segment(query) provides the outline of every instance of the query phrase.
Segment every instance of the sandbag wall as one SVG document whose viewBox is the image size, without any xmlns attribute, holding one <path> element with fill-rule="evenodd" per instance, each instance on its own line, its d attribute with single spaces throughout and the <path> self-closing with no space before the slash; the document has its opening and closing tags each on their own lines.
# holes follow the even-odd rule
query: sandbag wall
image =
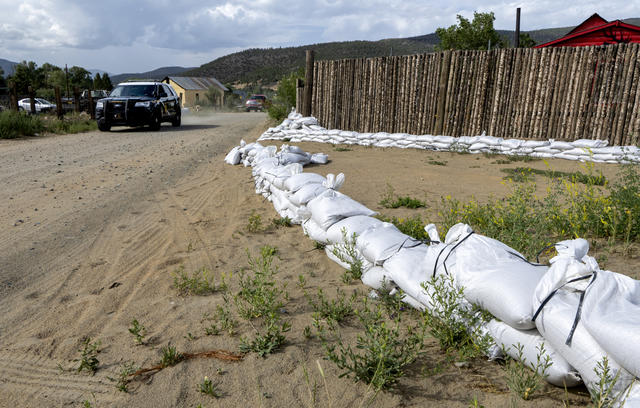
<svg viewBox="0 0 640 408">
<path fill-rule="evenodd" d="M 529 262 L 522 254 L 498 241 L 475 233 L 468 225 L 458 224 L 449 229 L 444 240 L 440 239 L 434 224 L 424 227 L 431 239 L 428 245 L 404 234 L 393 225 L 374 218 L 375 212 L 338 191 L 346 179 L 342 173 L 337 176 L 303 172 L 303 166 L 309 163 L 326 163 L 328 157 L 320 153 L 310 154 L 294 146 L 282 145 L 279 151 L 275 146 L 264 146 L 258 142 L 247 144 L 243 143 L 230 151 L 224 160 L 228 163 L 251 166 L 257 192 L 269 200 L 279 214 L 302 226 L 305 235 L 325 245 L 326 255 L 346 269 L 357 260 L 362 264 L 362 282 L 377 291 L 403 290 L 403 300 L 413 307 L 439 314 L 439 306 L 434 300 L 433 286 L 425 285 L 429 281 L 451 282 L 456 287 L 464 287 L 464 299 L 458 308 L 471 311 L 474 304 L 490 313 L 495 319 L 467 325 L 468 329 L 489 335 L 495 343 L 489 350 L 489 358 L 500 358 L 504 350 L 513 358 L 519 357 L 516 347 L 521 346 L 527 365 L 535 363 L 542 347 L 552 363 L 545 373 L 547 381 L 558 386 L 572 387 L 584 382 L 591 390 L 598 380 L 594 369 L 607 357 L 610 369 L 618 379 L 613 390 L 615 395 L 624 395 L 625 407 L 640 406 L 640 385 L 636 384 L 640 373 L 640 282 L 619 274 L 600 270 L 595 260 L 587 255 L 588 243 L 582 239 L 560 242 L 555 246 L 559 256 L 552 259 L 550 267 Z"/>
<path fill-rule="evenodd" d="M 314 66 L 312 108 L 311 114 L 327 127 L 363 132 L 378 132 L 445 135 L 452 136 L 477 135 L 485 131 L 493 136 L 545 140 L 551 138 L 567 140 L 586 139 L 607 139 L 611 145 L 635 145 L 640 137 L 640 44 L 629 43 L 587 47 L 551 47 L 539 49 L 511 48 L 487 51 L 465 50 L 447 51 L 415 55 L 316 61 Z"/>
<path fill-rule="evenodd" d="M 318 125 L 318 121 L 313 117 L 304 117 L 294 111 L 280 125 L 267 129 L 258 140 L 283 140 L 293 142 L 312 142 L 383 147 L 412 148 L 439 151 L 453 151 L 475 153 L 488 153 L 574 160 L 613 163 L 640 163 L 640 149 L 636 146 L 608 146 L 607 140 L 576 140 L 569 142 L 551 140 L 530 140 L 506 139 L 486 135 L 454 137 L 449 136 L 413 135 L 402 133 L 363 133 L 334 129 L 328 130 Z"/>
</svg>

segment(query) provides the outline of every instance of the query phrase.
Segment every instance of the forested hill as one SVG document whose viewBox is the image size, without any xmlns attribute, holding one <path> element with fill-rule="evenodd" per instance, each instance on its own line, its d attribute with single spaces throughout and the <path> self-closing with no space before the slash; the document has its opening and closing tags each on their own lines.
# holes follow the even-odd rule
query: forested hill
<svg viewBox="0 0 640 408">
<path fill-rule="evenodd" d="M 283 48 L 249 49 L 224 56 L 182 74 L 186 76 L 212 76 L 224 83 L 252 83 L 271 84 L 276 82 L 283 76 L 305 66 L 305 51 L 309 49 L 315 50 L 317 60 L 328 60 L 350 58 L 360 58 L 396 55 L 407 55 L 421 53 L 432 52 L 439 41 L 439 37 L 433 33 L 422 36 L 399 39 L 388 39 L 376 41 L 354 41 L 325 43 Z M 537 44 L 541 44 L 563 36 L 575 27 L 562 27 L 556 28 L 526 31 Z M 496 30 L 511 44 L 514 36 L 514 30 Z M 628 24 L 640 25 L 640 17 L 622 20 Z"/>
</svg>

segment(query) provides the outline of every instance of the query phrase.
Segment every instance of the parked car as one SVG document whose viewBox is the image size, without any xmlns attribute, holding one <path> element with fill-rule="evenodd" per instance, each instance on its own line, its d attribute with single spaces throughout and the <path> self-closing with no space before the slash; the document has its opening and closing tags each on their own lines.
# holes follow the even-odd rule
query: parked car
<svg viewBox="0 0 640 408">
<path fill-rule="evenodd" d="M 267 108 L 267 96 L 259 94 L 253 94 L 245 103 L 245 110 L 248 112 L 253 110 L 256 111 L 263 111 L 266 106 Z"/>
<path fill-rule="evenodd" d="M 169 122 L 175 127 L 181 126 L 181 111 L 179 98 L 171 86 L 160 82 L 125 82 L 117 85 L 111 92 L 109 97 L 98 100 L 96 104 L 96 118 L 99 130 L 108 132 L 113 125 L 136 126 L 150 126 L 152 130 L 159 130 L 162 122 Z"/>
<path fill-rule="evenodd" d="M 35 113 L 43 113 L 53 111 L 56 109 L 56 105 L 49 102 L 41 98 L 35 98 Z M 20 111 L 31 112 L 31 98 L 23 98 L 18 103 L 18 107 Z"/>
</svg>

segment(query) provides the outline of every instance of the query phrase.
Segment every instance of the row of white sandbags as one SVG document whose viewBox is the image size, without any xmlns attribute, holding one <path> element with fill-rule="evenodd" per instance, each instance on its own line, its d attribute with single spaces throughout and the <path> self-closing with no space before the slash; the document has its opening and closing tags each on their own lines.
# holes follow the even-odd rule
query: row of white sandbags
<svg viewBox="0 0 640 408">
<path fill-rule="evenodd" d="M 423 149 L 441 151 L 467 151 L 471 153 L 494 153 L 510 155 L 524 155 L 540 158 L 558 158 L 573 160 L 615 163 L 640 162 L 640 149 L 635 146 L 608 146 L 608 140 L 596 140 L 582 139 L 570 142 L 557 141 L 553 139 L 545 140 L 528 140 L 506 139 L 483 135 L 458 137 L 426 135 L 412 135 L 404 133 L 391 134 L 386 132 L 370 133 L 361 133 L 336 129 L 328 130 L 318 125 L 314 117 L 303 117 L 294 111 L 281 124 L 264 132 L 259 140 L 286 140 L 292 142 L 316 142 L 336 144 L 351 144 L 367 146 Z"/>
<path fill-rule="evenodd" d="M 392 283 L 405 290 L 407 302 L 422 309 L 431 306 L 431 300 L 421 284 L 430 276 L 427 270 L 433 268 L 433 275 L 451 274 L 464 287 L 466 299 L 488 310 L 501 321 L 492 320 L 482 329 L 494 338 L 497 344 L 507 349 L 509 354 L 516 358 L 515 346 L 520 343 L 524 348 L 524 357 L 530 362 L 535 362 L 539 348 L 543 343 L 553 363 L 546 374 L 549 382 L 559 385 L 574 386 L 580 381 L 569 363 L 556 352 L 552 344 L 539 335 L 530 319 L 532 314 L 531 296 L 546 267 L 528 264 L 523 256 L 498 241 L 472 233 L 468 226 L 461 225 L 451 228 L 443 244 L 424 245 L 403 234 L 394 226 L 371 217 L 375 213 L 353 200 L 322 185 L 327 179 L 312 173 L 302 173 L 302 165 L 281 165 L 268 158 L 254 164 L 254 176 L 268 186 L 268 193 L 279 213 L 278 202 L 288 200 L 303 190 L 323 190 L 321 194 L 298 207 L 303 210 L 303 230 L 314 240 L 328 244 L 326 250 L 329 257 L 347 268 L 348 255 L 340 252 L 344 247 L 345 241 L 355 237 L 356 256 L 363 262 L 363 283 L 375 288 Z M 580 360 L 581 367 L 591 368 L 600 360 L 592 359 L 586 362 Z M 426 228 L 434 242 L 439 240 L 434 226 Z M 620 387 L 628 387 L 629 375 L 621 375 Z M 587 371 L 588 384 L 592 384 L 593 371 Z M 612 367 L 617 368 L 614 358 L 610 358 Z"/>
</svg>

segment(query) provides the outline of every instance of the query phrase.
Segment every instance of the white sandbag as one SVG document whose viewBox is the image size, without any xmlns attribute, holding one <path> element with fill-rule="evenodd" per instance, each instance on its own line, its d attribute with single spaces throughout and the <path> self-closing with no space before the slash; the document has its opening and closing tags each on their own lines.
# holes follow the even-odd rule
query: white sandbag
<svg viewBox="0 0 640 408">
<path fill-rule="evenodd" d="M 377 290 L 385 289 L 386 288 L 390 289 L 392 286 L 391 280 L 388 275 L 386 270 L 379 266 L 375 266 L 371 268 L 366 272 L 362 274 L 361 279 L 363 283 L 367 286 Z"/>
<path fill-rule="evenodd" d="M 398 253 L 399 250 L 404 247 L 411 248 L 423 243 L 403 233 L 392 223 L 384 222 L 368 229 L 364 231 L 357 237 L 356 246 L 366 259 L 376 265 L 382 265 L 385 260 Z"/>
<path fill-rule="evenodd" d="M 369 216 L 358 215 L 356 216 L 349 217 L 337 222 L 327 229 L 327 237 L 329 242 L 334 243 L 341 243 L 345 240 L 343 238 L 346 233 L 347 239 L 351 239 L 354 234 L 358 236 L 367 229 L 382 224 L 382 221 Z"/>
<path fill-rule="evenodd" d="M 253 160 L 255 164 L 256 163 L 260 162 L 266 159 L 275 157 L 277 149 L 276 146 L 267 146 L 267 147 L 257 150 L 259 149 L 255 149 L 251 152 L 255 151 L 256 153 Z"/>
<path fill-rule="evenodd" d="M 307 184 L 302 187 L 290 197 L 290 201 L 296 205 L 306 205 L 310 201 L 328 190 L 327 188 L 321 184 L 317 184 L 311 183 L 312 184 Z"/>
<path fill-rule="evenodd" d="M 224 161 L 228 164 L 232 165 L 236 165 L 240 163 L 241 159 L 240 147 L 236 146 L 226 155 Z"/>
<path fill-rule="evenodd" d="M 608 271 L 597 271 L 595 278 L 585 293 L 584 301 L 582 307 L 582 322 L 587 330 L 604 350 L 625 368 L 636 376 L 640 378 L 640 282 L 624 275 Z"/>
<path fill-rule="evenodd" d="M 292 193 L 294 193 L 307 184 L 321 184 L 326 181 L 326 178 L 319 174 L 313 173 L 307 173 L 303 172 L 292 176 L 287 179 L 284 183 L 284 189 Z"/>
<path fill-rule="evenodd" d="M 534 293 L 533 305 L 538 314 L 534 315 L 536 326 L 542 335 L 566 361 L 578 371 L 588 389 L 592 389 L 599 379 L 595 371 L 606 355 L 613 376 L 618 375 L 618 380 L 612 390 L 612 395 L 617 395 L 629 386 L 634 377 L 604 350 L 586 329 L 582 321 L 576 317 L 580 310 L 580 299 L 582 294 L 589 286 L 593 278 L 593 273 L 597 268 L 597 264 L 592 257 L 587 256 L 588 244 L 583 238 L 556 243 L 558 255 L 550 260 L 552 265 L 540 281 Z"/>
<path fill-rule="evenodd" d="M 276 155 L 277 156 L 281 165 L 285 165 L 293 163 L 299 163 L 303 165 L 309 164 L 311 159 L 310 155 L 305 154 L 301 154 L 289 152 L 281 152 Z"/>
<path fill-rule="evenodd" d="M 304 234 L 313 240 L 320 243 L 327 244 L 328 242 L 326 230 L 320 227 L 313 219 L 309 218 L 301 224 L 303 229 Z"/>
<path fill-rule="evenodd" d="M 463 224 L 457 224 L 448 231 L 445 242 L 454 252 L 449 256 L 449 252 L 438 262 L 443 262 L 447 259 L 447 271 L 454 276 L 456 284 L 464 289 L 464 296 L 470 302 L 486 310 L 512 327 L 523 330 L 536 328 L 531 318 L 533 314 L 532 297 L 536 286 L 548 268 L 542 265 L 532 265 L 520 253 L 497 240 L 474 233 L 470 226 Z"/>
<path fill-rule="evenodd" d="M 262 172 L 262 176 L 270 183 L 275 185 L 279 189 L 284 189 L 284 183 L 287 179 L 293 175 L 297 174 L 302 173 L 303 169 L 302 165 L 298 163 L 294 163 L 284 166 L 280 166 L 266 170 Z"/>
<path fill-rule="evenodd" d="M 345 269 L 350 270 L 351 268 L 351 264 L 355 260 L 343 250 L 345 249 L 339 245 L 330 244 L 325 246 L 325 252 L 328 258 L 338 264 Z M 363 276 L 367 274 L 370 269 L 374 267 L 374 265 L 365 259 L 360 253 L 356 251 L 356 258 L 360 263 L 361 271 Z"/>
<path fill-rule="evenodd" d="M 509 356 L 517 360 L 518 356 L 517 346 L 521 345 L 523 349 L 523 357 L 525 360 L 525 365 L 529 367 L 533 364 L 535 365 L 542 346 L 544 346 L 545 355 L 549 357 L 552 364 L 544 374 L 546 381 L 557 386 L 564 387 L 573 387 L 582 383 L 577 371 L 544 339 L 536 329 L 524 331 L 513 328 L 507 324 L 494 319 L 485 324 L 488 333 L 499 346 L 506 351 Z"/>
<path fill-rule="evenodd" d="M 328 162 L 328 155 L 323 153 L 315 153 L 311 155 L 311 163 L 318 164 L 327 164 Z"/>
<path fill-rule="evenodd" d="M 329 190 L 307 203 L 307 207 L 311 211 L 313 220 L 326 231 L 332 225 L 338 221 L 345 218 L 357 215 L 365 215 L 372 216 L 378 214 L 356 201 L 345 195 L 333 190 Z"/>
<path fill-rule="evenodd" d="M 424 260 L 428 250 L 426 245 L 422 244 L 411 248 L 403 248 L 384 262 L 383 267 L 387 272 L 387 276 L 401 289 L 424 306 L 428 304 L 425 299 L 426 294 L 421 285 L 423 282 L 431 280 L 425 268 Z"/>
<path fill-rule="evenodd" d="M 573 146 L 583 148 L 587 148 L 591 149 L 594 148 L 605 147 L 609 144 L 607 140 L 601 140 L 595 139 L 597 140 L 585 139 L 579 139 L 571 142 Z"/>
</svg>

